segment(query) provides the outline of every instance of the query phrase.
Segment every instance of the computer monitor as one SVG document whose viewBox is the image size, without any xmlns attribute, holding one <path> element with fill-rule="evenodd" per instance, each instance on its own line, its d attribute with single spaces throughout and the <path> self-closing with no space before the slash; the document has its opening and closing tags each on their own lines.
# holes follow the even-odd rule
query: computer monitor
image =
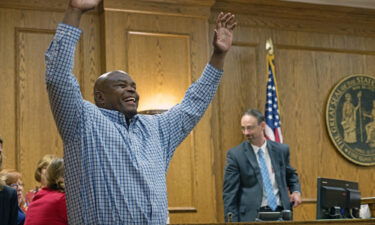
<svg viewBox="0 0 375 225">
<path fill-rule="evenodd" d="M 318 178 L 317 183 L 317 206 L 316 210 L 317 214 L 317 219 L 340 219 L 357 218 L 359 217 L 360 199 L 360 193 L 358 187 L 358 183 L 349 181 L 332 179 L 324 178 Z"/>
</svg>

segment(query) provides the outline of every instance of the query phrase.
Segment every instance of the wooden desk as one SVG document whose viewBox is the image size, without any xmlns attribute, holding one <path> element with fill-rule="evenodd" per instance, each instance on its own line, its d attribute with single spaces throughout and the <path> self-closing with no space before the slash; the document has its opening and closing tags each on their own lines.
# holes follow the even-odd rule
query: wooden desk
<svg viewBox="0 0 375 225">
<path fill-rule="evenodd" d="M 293 215 L 294 221 L 312 221 L 316 220 L 316 199 L 303 199 L 303 201 L 301 205 L 293 210 Z M 374 219 L 375 217 L 375 197 L 363 197 L 365 198 L 361 198 L 361 204 L 368 204 L 371 211 L 371 214 Z"/>
<path fill-rule="evenodd" d="M 240 223 L 193 223 L 196 225 L 270 225 L 268 224 L 277 225 L 328 225 L 342 225 L 346 224 L 353 225 L 375 225 L 375 219 L 351 219 L 349 220 L 345 219 L 341 219 L 339 220 L 329 220 L 309 221 L 302 221 L 282 222 L 265 222 L 259 223 L 261 222 Z M 175 224 L 178 225 L 193 225 L 191 224 Z"/>
</svg>

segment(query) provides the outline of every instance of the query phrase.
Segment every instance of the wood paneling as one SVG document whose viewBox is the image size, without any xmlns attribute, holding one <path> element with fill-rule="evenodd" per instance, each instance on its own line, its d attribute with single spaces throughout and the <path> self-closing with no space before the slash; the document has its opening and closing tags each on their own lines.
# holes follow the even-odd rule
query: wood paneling
<svg viewBox="0 0 375 225">
<path fill-rule="evenodd" d="M 27 188 L 35 186 L 37 182 L 32 180 L 34 174 L 36 162 L 30 164 L 30 159 L 35 160 L 35 156 L 42 156 L 46 154 L 53 154 L 62 156 L 62 143 L 53 120 L 46 91 L 39 90 L 45 90 L 44 77 L 44 52 L 53 36 L 53 30 L 42 30 L 20 29 L 16 28 L 16 83 L 15 89 L 16 97 L 16 151 L 16 168 L 22 173 Z M 38 114 L 34 112 L 46 112 Z"/>
<path fill-rule="evenodd" d="M 185 91 L 189 86 L 191 82 L 191 71 L 190 67 L 191 63 L 190 54 L 190 39 L 189 35 L 168 33 L 156 33 L 133 31 L 129 31 L 126 40 L 128 73 L 140 84 L 136 89 L 143 95 L 140 99 L 140 105 L 139 110 L 158 109 L 166 109 L 170 108 L 175 104 L 181 101 L 184 95 Z"/>
<path fill-rule="evenodd" d="M 1 64 L 0 69 L 0 125 L 1 129 L 0 134 L 4 140 L 5 160 L 4 168 L 15 168 L 23 174 L 24 187 L 25 192 L 35 187 L 34 173 L 37 161 L 45 154 L 55 154 L 62 157 L 62 143 L 53 120 L 47 95 L 44 79 L 45 68 L 44 53 L 48 47 L 58 22 L 62 19 L 62 13 L 18 9 L 7 8 L 0 8 L 0 44 L 1 48 L 0 55 Z M 74 73 L 76 74 L 81 86 L 82 93 L 88 100 L 92 99 L 92 91 L 93 83 L 100 72 L 99 55 L 99 37 L 97 16 L 88 15 L 82 22 L 82 27 L 90 27 L 84 34 L 77 48 Z M 35 7 L 48 7 L 48 5 L 36 5 Z"/>
</svg>

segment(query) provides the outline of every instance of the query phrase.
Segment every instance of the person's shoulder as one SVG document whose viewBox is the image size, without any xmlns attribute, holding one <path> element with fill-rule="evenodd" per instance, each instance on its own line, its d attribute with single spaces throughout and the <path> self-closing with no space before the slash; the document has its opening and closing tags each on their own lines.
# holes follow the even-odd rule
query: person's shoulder
<svg viewBox="0 0 375 225">
<path fill-rule="evenodd" d="M 15 189 L 7 186 L 3 186 L 2 190 L 0 190 L 0 194 L 2 191 L 2 194 L 1 194 L 5 199 L 9 199 L 11 202 L 13 198 L 14 201 L 18 201 L 17 192 Z"/>
<path fill-rule="evenodd" d="M 236 146 L 235 146 L 228 150 L 228 153 L 237 154 L 239 152 L 243 151 L 244 148 L 246 148 L 246 146 L 248 143 L 247 141 L 243 141 L 243 142 Z"/>
<path fill-rule="evenodd" d="M 7 185 L 3 186 L 3 190 L 5 194 L 6 193 L 9 195 L 16 195 L 17 197 L 17 193 L 15 189 L 7 186 L 5 186 Z"/>
<path fill-rule="evenodd" d="M 43 198 L 47 198 L 52 201 L 57 200 L 65 199 L 65 193 L 58 190 L 54 190 L 49 188 L 42 188 L 36 195 L 34 199 L 35 200 Z"/>
<path fill-rule="evenodd" d="M 268 143 L 271 147 L 284 150 L 289 150 L 289 145 L 284 143 L 274 142 L 276 141 L 267 140 Z"/>
</svg>

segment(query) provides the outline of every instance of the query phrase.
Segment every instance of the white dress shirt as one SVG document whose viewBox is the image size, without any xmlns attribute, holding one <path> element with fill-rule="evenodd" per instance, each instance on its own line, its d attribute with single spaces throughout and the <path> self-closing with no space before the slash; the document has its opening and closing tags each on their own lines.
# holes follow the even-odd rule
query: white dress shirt
<svg viewBox="0 0 375 225">
<path fill-rule="evenodd" d="M 267 146 L 267 141 L 265 141 L 263 145 L 260 147 L 256 146 L 252 144 L 251 145 L 253 149 L 257 159 L 259 165 L 258 151 L 261 149 L 265 150 L 264 151 L 264 156 L 266 164 L 268 169 L 269 175 L 273 189 L 273 193 L 274 193 L 276 197 L 277 204 L 278 206 L 282 205 L 280 203 L 279 191 L 275 177 L 275 172 L 272 166 L 271 160 Z M 266 193 L 263 186 L 263 194 L 261 207 L 266 206 L 268 206 L 268 202 L 267 197 L 265 193 Z"/>
</svg>

